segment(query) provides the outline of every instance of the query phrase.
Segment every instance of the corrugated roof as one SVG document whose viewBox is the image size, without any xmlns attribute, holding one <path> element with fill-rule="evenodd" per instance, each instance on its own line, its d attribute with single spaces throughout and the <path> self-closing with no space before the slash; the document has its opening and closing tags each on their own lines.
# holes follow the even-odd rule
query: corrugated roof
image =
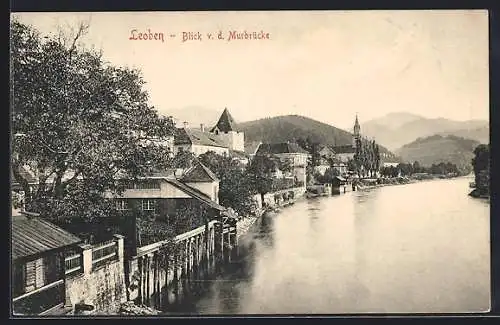
<svg viewBox="0 0 500 325">
<path fill-rule="evenodd" d="M 211 132 L 213 132 L 217 129 L 220 131 L 224 132 L 235 131 L 239 131 L 236 123 L 234 119 L 229 112 L 227 108 L 225 108 L 219 119 L 217 123 L 211 130 Z"/>
<path fill-rule="evenodd" d="M 287 142 L 283 143 L 264 143 L 260 145 L 257 151 L 257 154 L 266 153 L 276 154 L 287 153 L 299 153 L 308 154 L 308 152 L 302 148 L 296 143 L 290 142 Z"/>
<path fill-rule="evenodd" d="M 182 182 L 207 182 L 218 181 L 217 176 L 207 167 L 197 159 L 194 160 L 194 165 L 185 172 L 182 178 Z"/>
<path fill-rule="evenodd" d="M 175 145 L 189 144 L 200 145 L 208 146 L 221 147 L 227 148 L 228 146 L 223 139 L 214 134 L 208 132 L 204 132 L 198 129 L 180 128 L 178 131 L 174 141 Z"/>
<path fill-rule="evenodd" d="M 24 257 L 30 256 L 63 247 L 76 244 L 82 241 L 81 239 L 57 226 L 38 217 L 14 216 L 12 218 L 12 258 L 13 260 Z"/>
</svg>

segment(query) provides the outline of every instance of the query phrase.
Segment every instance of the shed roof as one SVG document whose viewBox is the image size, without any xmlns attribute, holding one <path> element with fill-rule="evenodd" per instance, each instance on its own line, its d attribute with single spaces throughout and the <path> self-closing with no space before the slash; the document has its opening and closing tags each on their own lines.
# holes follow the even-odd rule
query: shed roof
<svg viewBox="0 0 500 325">
<path fill-rule="evenodd" d="M 76 244 L 82 241 L 81 239 L 74 235 L 53 224 L 38 217 L 29 217 L 21 215 L 21 216 L 12 216 L 12 258 L 13 260 L 38 254 L 60 248 Z"/>
</svg>

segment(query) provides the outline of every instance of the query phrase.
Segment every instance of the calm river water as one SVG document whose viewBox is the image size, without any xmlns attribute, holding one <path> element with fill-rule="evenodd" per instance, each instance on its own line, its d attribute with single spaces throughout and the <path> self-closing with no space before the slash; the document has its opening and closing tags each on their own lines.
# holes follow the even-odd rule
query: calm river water
<svg viewBox="0 0 500 325">
<path fill-rule="evenodd" d="M 242 244 L 241 253 L 242 259 L 228 275 L 211 282 L 209 290 L 185 307 L 184 312 L 200 314 L 233 314 L 362 313 L 473 312 L 488 311 L 490 304 L 490 258 L 489 203 L 467 196 L 470 177 L 448 180 L 438 180 L 352 192 L 336 196 L 304 200 L 285 208 L 281 212 L 264 217 L 256 229 Z"/>
</svg>

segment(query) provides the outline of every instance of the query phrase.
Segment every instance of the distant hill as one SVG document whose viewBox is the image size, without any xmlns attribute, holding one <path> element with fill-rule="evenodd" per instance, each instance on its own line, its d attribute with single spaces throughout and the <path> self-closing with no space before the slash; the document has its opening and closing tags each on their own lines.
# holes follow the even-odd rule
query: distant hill
<svg viewBox="0 0 500 325">
<path fill-rule="evenodd" d="M 295 141 L 300 138 L 305 138 L 309 137 L 313 142 L 338 146 L 343 145 L 347 145 L 352 143 L 352 135 L 351 133 L 328 124 L 311 119 L 303 116 L 295 115 L 286 115 L 250 121 L 238 124 L 239 128 L 245 133 L 245 142 L 253 142 L 257 141 L 268 142 L 278 142 Z M 379 152 L 391 154 L 386 148 L 381 146 Z"/>
<path fill-rule="evenodd" d="M 488 121 L 479 120 L 459 121 L 455 121 L 442 118 L 432 119 L 422 117 L 414 114 L 404 113 L 391 113 L 383 117 L 366 122 L 361 125 L 361 134 L 375 138 L 377 142 L 385 146 L 390 150 L 394 150 L 421 137 L 427 137 L 435 134 L 452 135 L 469 138 L 482 142 L 488 142 L 489 136 L 489 125 Z"/>
<path fill-rule="evenodd" d="M 395 152 L 406 162 L 412 162 L 417 161 L 424 166 L 428 166 L 442 162 L 450 162 L 457 165 L 459 168 L 470 167 L 473 156 L 473 151 L 476 146 L 481 144 L 477 141 L 463 138 L 452 135 L 442 136 L 444 135 L 434 135 L 427 137 L 418 139 L 400 148 Z"/>
<path fill-rule="evenodd" d="M 483 144 L 488 144 L 490 139 L 489 134 L 489 128 L 488 126 L 484 126 L 482 127 L 471 129 L 464 129 L 446 132 L 440 133 L 442 135 L 454 135 L 460 137 L 477 141 Z"/>
</svg>

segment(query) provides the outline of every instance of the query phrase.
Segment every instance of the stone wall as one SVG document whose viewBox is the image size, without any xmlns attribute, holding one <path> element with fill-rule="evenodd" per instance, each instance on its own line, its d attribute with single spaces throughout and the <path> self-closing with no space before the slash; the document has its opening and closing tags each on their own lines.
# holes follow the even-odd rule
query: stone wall
<svg viewBox="0 0 500 325">
<path fill-rule="evenodd" d="M 66 295 L 69 303 L 74 306 L 76 304 L 86 304 L 94 306 L 96 313 L 100 313 L 113 314 L 118 312 L 120 308 L 120 304 L 126 301 L 124 269 L 123 246 L 123 236 L 115 235 L 115 241 L 117 246 L 117 258 L 97 267 L 92 267 L 92 245 L 81 245 L 83 258 L 82 272 L 67 277 L 66 282 Z"/>
</svg>

